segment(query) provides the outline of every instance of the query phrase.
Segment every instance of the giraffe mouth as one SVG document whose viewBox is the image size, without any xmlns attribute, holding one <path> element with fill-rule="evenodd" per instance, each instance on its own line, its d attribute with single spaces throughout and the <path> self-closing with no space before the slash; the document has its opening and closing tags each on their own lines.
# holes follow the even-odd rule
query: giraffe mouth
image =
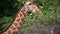
<svg viewBox="0 0 60 34">
<path fill-rule="evenodd" d="M 29 11 L 28 10 L 28 14 L 31 14 L 33 12 Z"/>
</svg>

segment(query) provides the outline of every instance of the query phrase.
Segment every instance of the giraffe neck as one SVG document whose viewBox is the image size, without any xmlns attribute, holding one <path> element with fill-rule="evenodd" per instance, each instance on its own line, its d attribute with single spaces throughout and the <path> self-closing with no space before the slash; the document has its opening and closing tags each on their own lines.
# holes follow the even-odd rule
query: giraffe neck
<svg viewBox="0 0 60 34">
<path fill-rule="evenodd" d="M 19 30 L 20 30 L 23 19 L 24 19 L 27 12 L 23 6 L 22 8 L 18 13 L 12 23 L 7 29 L 2 32 L 2 34 L 18 34 Z"/>
</svg>

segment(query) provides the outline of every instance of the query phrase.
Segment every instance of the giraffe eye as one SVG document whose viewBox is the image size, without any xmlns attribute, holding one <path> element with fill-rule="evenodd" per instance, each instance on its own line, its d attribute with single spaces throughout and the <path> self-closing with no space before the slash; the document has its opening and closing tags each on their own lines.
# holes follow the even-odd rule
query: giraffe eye
<svg viewBox="0 0 60 34">
<path fill-rule="evenodd" d="M 27 4 L 30 5 L 32 4 Z"/>
</svg>

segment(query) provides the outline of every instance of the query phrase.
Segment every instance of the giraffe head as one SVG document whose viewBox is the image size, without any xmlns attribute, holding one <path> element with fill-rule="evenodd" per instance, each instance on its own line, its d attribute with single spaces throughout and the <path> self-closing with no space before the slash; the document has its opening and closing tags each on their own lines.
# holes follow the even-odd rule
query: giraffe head
<svg viewBox="0 0 60 34">
<path fill-rule="evenodd" d="M 25 10 L 29 11 L 27 12 L 39 13 L 39 8 L 33 3 L 29 1 L 23 3 L 25 8 Z"/>
</svg>

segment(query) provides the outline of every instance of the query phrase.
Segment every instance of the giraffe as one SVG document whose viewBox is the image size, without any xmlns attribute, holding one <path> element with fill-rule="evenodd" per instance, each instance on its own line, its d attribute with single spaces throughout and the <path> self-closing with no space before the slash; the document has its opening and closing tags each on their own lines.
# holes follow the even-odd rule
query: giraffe
<svg viewBox="0 0 60 34">
<path fill-rule="evenodd" d="M 34 4 L 28 1 L 26 2 L 25 2 L 23 7 L 20 9 L 19 10 L 12 22 L 7 29 L 6 29 L 1 32 L 0 33 L 1 34 L 18 34 L 19 31 L 22 25 L 22 23 L 25 17 L 28 12 L 39 13 L 39 8 Z"/>
</svg>

